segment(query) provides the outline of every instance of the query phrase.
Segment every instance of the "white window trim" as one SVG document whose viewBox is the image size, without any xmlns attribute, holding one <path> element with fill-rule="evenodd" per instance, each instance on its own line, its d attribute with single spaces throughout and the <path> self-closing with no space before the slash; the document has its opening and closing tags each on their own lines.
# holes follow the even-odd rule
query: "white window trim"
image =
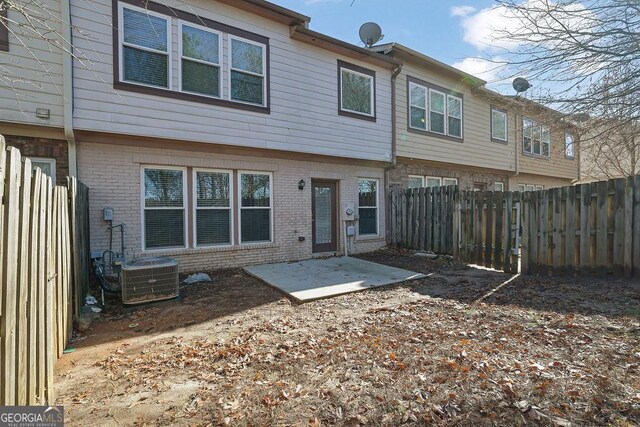
<svg viewBox="0 0 640 427">
<path fill-rule="evenodd" d="M 228 77 L 227 92 L 229 101 L 249 105 L 265 107 L 267 102 L 267 88 L 268 84 L 267 79 L 267 45 L 251 40 L 227 33 L 228 34 L 227 41 L 227 73 Z M 232 98 L 232 85 L 231 72 L 232 71 L 263 78 L 263 91 L 262 104 L 255 103 L 233 99 Z M 235 68 L 232 65 L 232 40 L 235 40 L 261 47 L 262 51 L 262 74 L 259 74 Z"/>
<path fill-rule="evenodd" d="M 238 236 L 239 246 L 248 246 L 272 243 L 275 241 L 274 230 L 274 218 L 275 216 L 273 206 L 274 189 L 273 184 L 273 172 L 240 170 L 237 174 L 237 191 L 238 195 L 237 199 L 238 215 Z M 242 207 L 242 192 L 241 179 L 242 175 L 269 175 L 270 195 L 269 199 L 270 203 L 269 207 L 270 211 L 270 235 L 271 239 L 267 241 L 262 241 L 242 242 L 242 235 L 241 224 L 242 226 L 241 215 L 243 209 L 263 209 L 267 208 L 263 206 L 259 207 Z"/>
<path fill-rule="evenodd" d="M 223 56 L 222 41 L 223 35 L 221 32 L 193 23 L 180 20 L 178 23 L 178 57 L 179 61 L 178 68 L 178 90 L 181 92 L 217 99 L 222 99 L 223 89 Z M 215 96 L 201 93 L 183 90 L 182 85 L 182 59 L 189 61 L 211 66 L 217 66 L 219 70 L 218 76 L 219 92 L 219 96 Z M 183 56 L 182 32 L 183 26 L 190 27 L 214 34 L 218 36 L 218 63 L 215 63 L 203 60 Z"/>
<path fill-rule="evenodd" d="M 500 192 L 504 192 L 505 191 L 505 187 L 504 182 L 494 182 L 494 191 Z M 496 187 L 500 187 L 500 190 L 496 189 Z"/>
<path fill-rule="evenodd" d="M 452 185 L 456 185 L 457 187 L 458 183 L 458 178 L 454 178 L 444 177 L 442 179 L 442 184 L 443 186 L 447 186 L 451 185 L 453 184 L 451 184 L 445 184 L 445 181 L 456 181 L 454 182 L 456 183 Z"/>
<path fill-rule="evenodd" d="M 369 117 L 375 117 L 375 92 L 374 88 L 375 80 L 373 76 L 366 74 L 344 67 L 340 67 L 340 80 L 339 84 L 340 98 L 340 107 L 341 111 L 352 113 Z M 343 94 L 342 75 L 343 71 L 348 73 L 367 78 L 371 82 L 370 87 L 370 107 L 371 113 L 365 113 L 349 109 L 344 107 L 343 98 Z"/>
<path fill-rule="evenodd" d="M 575 140 L 572 132 L 565 132 L 565 157 L 568 159 L 574 160 L 575 158 Z M 570 156 L 568 152 L 569 146 L 571 146 L 571 149 L 572 153 Z M 571 142 L 569 145 L 567 141 L 570 137 Z"/>
<path fill-rule="evenodd" d="M 171 17 L 139 7 L 118 2 L 118 32 L 119 72 L 119 80 L 124 83 L 170 91 L 172 90 L 172 66 L 173 62 L 172 53 L 173 52 L 171 39 L 172 33 Z M 167 50 L 166 52 L 124 42 L 124 14 L 122 10 L 126 8 L 133 10 L 166 20 L 167 28 Z M 168 86 L 164 87 L 132 81 L 124 80 L 124 46 L 149 52 L 167 55 L 168 67 L 167 73 L 168 81 Z"/>
<path fill-rule="evenodd" d="M 194 248 L 209 248 L 213 247 L 217 248 L 230 247 L 234 246 L 235 242 L 234 229 L 235 229 L 234 210 L 234 187 L 233 170 L 226 170 L 199 168 L 192 168 L 192 192 L 193 228 L 192 232 L 193 236 L 193 244 Z M 230 243 L 224 244 L 207 244 L 199 245 L 197 238 L 197 211 L 200 210 L 229 210 L 230 216 L 230 221 L 229 225 L 230 229 Z M 197 207 L 197 172 L 214 173 L 224 173 L 229 175 L 229 208 L 219 207 Z"/>
<path fill-rule="evenodd" d="M 140 170 L 141 208 L 141 234 L 142 250 L 151 252 L 174 251 L 177 249 L 184 249 L 188 248 L 188 218 L 187 214 L 188 210 L 187 171 L 187 167 L 152 165 L 143 165 Z M 184 220 L 183 221 L 184 227 L 183 232 L 184 242 L 184 246 L 175 246 L 163 248 L 146 248 L 145 231 L 145 209 L 156 210 L 178 209 L 175 207 L 166 207 L 146 208 L 145 203 L 145 170 L 148 169 L 180 170 L 183 174 L 183 205 L 182 207 Z"/>
<path fill-rule="evenodd" d="M 358 180 L 358 185 L 360 181 L 376 181 L 376 206 L 362 206 L 363 209 L 372 208 L 376 208 L 376 232 L 374 233 L 360 234 L 359 224 L 357 228 L 357 235 L 363 237 L 380 236 L 380 180 L 377 178 L 371 178 L 359 177 Z M 358 186 L 358 200 L 359 202 L 359 184 Z M 358 202 L 358 210 L 361 208 Z M 358 212 L 358 219 L 359 217 L 359 211 Z"/>
<path fill-rule="evenodd" d="M 505 126 L 505 139 L 495 136 L 493 132 L 494 128 L 492 123 L 491 126 L 491 138 L 499 141 L 508 142 L 508 114 L 505 112 L 495 108 L 491 108 L 491 120 L 493 123 L 493 114 L 496 113 L 500 114 L 504 118 Z"/>
<path fill-rule="evenodd" d="M 409 82 L 409 109 L 408 113 L 409 121 L 409 128 L 424 131 L 429 131 L 429 126 L 430 120 L 429 113 L 430 111 L 427 104 L 429 103 L 429 90 L 427 87 L 417 84 L 413 82 Z M 411 119 L 411 107 L 420 109 L 424 111 L 425 117 L 425 124 L 424 128 L 412 126 Z M 422 106 L 412 105 L 412 88 L 415 87 L 424 90 L 425 104 Z"/>
<path fill-rule="evenodd" d="M 56 183 L 56 159 L 54 158 L 32 157 L 28 157 L 31 161 L 32 162 L 47 163 L 51 165 L 51 169 L 52 173 L 51 177 L 52 183 L 55 187 Z"/>
<path fill-rule="evenodd" d="M 420 179 L 421 181 L 421 188 L 425 187 L 425 177 L 420 175 L 409 175 L 408 177 L 409 179 L 414 178 Z"/>
<path fill-rule="evenodd" d="M 429 88 L 429 110 L 428 108 L 429 116 L 429 128 L 428 126 L 429 132 L 441 135 L 447 135 L 448 125 L 448 121 L 447 94 L 438 90 L 433 89 Z M 432 93 L 436 93 L 443 96 L 444 106 L 444 111 L 442 112 L 432 110 L 431 105 L 431 99 Z M 431 126 L 433 123 L 430 116 L 431 112 L 438 114 L 442 114 L 444 119 L 442 124 L 444 125 L 443 132 L 434 131 Z"/>
<path fill-rule="evenodd" d="M 551 130 L 548 126 L 546 126 L 541 123 L 531 119 L 523 116 L 522 121 L 522 150 L 525 155 L 546 159 L 551 157 L 551 145 L 552 141 Z M 531 123 L 531 151 L 525 151 L 525 135 L 524 131 L 525 127 L 525 122 Z M 534 139 L 533 135 L 534 133 L 533 128 L 538 128 L 540 136 L 540 153 L 538 154 L 534 152 Z M 549 136 L 548 145 L 548 155 L 545 155 L 543 147 L 544 143 L 543 134 L 546 130 Z"/>
<path fill-rule="evenodd" d="M 439 185 L 437 186 L 442 186 L 442 181 L 443 183 L 442 177 L 432 176 L 425 176 L 425 187 L 430 188 L 435 188 L 433 187 L 428 187 L 428 180 L 431 179 L 437 180 L 439 181 Z"/>
<path fill-rule="evenodd" d="M 445 121 L 446 135 L 455 138 L 463 139 L 464 135 L 463 107 L 464 109 L 463 99 L 455 95 L 447 94 L 446 99 L 446 119 Z M 460 117 L 456 117 L 450 114 L 449 113 L 449 101 L 451 98 L 459 101 L 460 105 Z M 451 135 L 449 128 L 449 118 L 451 117 L 460 120 L 460 135 Z"/>
</svg>

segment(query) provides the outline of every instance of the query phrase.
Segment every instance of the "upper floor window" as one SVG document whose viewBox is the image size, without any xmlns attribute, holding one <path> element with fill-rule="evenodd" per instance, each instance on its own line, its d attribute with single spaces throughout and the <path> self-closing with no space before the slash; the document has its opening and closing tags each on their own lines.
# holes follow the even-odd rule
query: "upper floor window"
<svg viewBox="0 0 640 427">
<path fill-rule="evenodd" d="M 263 105 L 265 97 L 265 86 L 264 82 L 266 61 L 265 56 L 266 55 L 265 46 L 257 43 L 231 36 L 230 39 L 230 59 L 229 63 L 230 67 L 230 99 L 237 101 L 254 104 Z"/>
<path fill-rule="evenodd" d="M 340 61 L 338 61 L 339 73 L 339 114 L 360 118 L 371 118 L 375 119 L 375 72 Z"/>
<path fill-rule="evenodd" d="M 574 138 L 572 133 L 567 132 L 566 134 L 565 132 L 565 153 L 566 157 L 570 159 L 574 159 L 575 157 L 575 145 Z"/>
<path fill-rule="evenodd" d="M 179 48 L 180 54 L 180 87 L 182 91 L 195 93 L 220 98 L 222 73 L 220 71 L 220 52 L 221 34 L 212 30 L 181 22 L 179 26 L 181 35 Z"/>
<path fill-rule="evenodd" d="M 252 33 L 183 11 L 154 3 L 149 5 L 148 9 L 130 5 L 123 1 L 118 4 L 118 27 L 113 30 L 117 32 L 119 42 L 114 55 L 117 61 L 114 88 L 147 93 L 184 100 L 224 106 L 258 112 L 269 112 L 268 74 L 269 64 L 268 50 L 269 39 L 260 35 Z M 172 79 L 173 70 L 177 70 L 178 78 Z M 171 39 L 176 34 L 177 41 Z"/>
<path fill-rule="evenodd" d="M 120 38 L 121 75 L 123 81 L 164 88 L 170 88 L 170 65 L 171 61 L 170 48 L 170 22 L 168 18 L 154 12 L 120 4 L 121 11 L 120 16 L 121 21 L 119 25 L 121 29 Z"/>
<path fill-rule="evenodd" d="M 507 142 L 507 112 L 493 108 L 491 110 L 491 138 L 500 142 Z"/>
<path fill-rule="evenodd" d="M 523 153 L 544 157 L 549 157 L 550 153 L 550 146 L 551 140 L 550 131 L 548 127 L 527 118 L 523 118 Z"/>
<path fill-rule="evenodd" d="M 3 0 L 0 0 L 0 51 L 9 51 L 9 40 L 8 17 L 8 7 L 5 5 Z"/>
<path fill-rule="evenodd" d="M 426 131 L 456 138 L 462 138 L 463 108 L 462 94 L 456 94 L 446 93 L 444 89 L 435 88 L 420 84 L 414 81 L 409 80 L 409 128 Z"/>
</svg>

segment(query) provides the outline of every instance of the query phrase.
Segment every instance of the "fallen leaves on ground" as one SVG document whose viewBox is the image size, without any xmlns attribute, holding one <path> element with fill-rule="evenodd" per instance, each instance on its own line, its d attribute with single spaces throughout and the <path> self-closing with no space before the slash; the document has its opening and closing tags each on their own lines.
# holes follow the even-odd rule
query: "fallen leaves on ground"
<svg viewBox="0 0 640 427">
<path fill-rule="evenodd" d="M 583 300 L 576 310 L 567 309 L 567 300 L 585 298 L 567 293 L 563 303 L 555 304 L 555 288 L 543 279 L 526 278 L 502 289 L 494 298 L 477 304 L 465 295 L 478 293 L 486 285 L 484 272 L 480 279 L 452 284 L 431 279 L 294 306 L 281 299 L 223 315 L 180 331 L 171 330 L 141 344 L 131 339 L 117 343 L 116 349 L 92 362 L 94 388 L 85 389 L 87 378 L 76 372 L 58 392 L 73 424 L 98 407 L 126 408 L 139 425 L 199 424 L 224 425 L 486 425 L 635 425 L 640 423 L 640 325 L 637 314 L 637 288 L 621 292 L 629 310 L 617 315 L 603 315 L 597 310 L 609 308 L 593 300 Z M 388 257 L 418 271 L 461 272 L 456 263 L 429 263 L 405 253 L 387 252 Z M 225 284 L 201 285 L 200 303 L 226 304 L 218 293 Z M 247 292 L 264 292 L 264 285 L 246 276 Z M 143 323 L 162 312 L 136 312 L 136 320 Z M 187 324 L 192 301 L 184 299 L 183 322 Z M 459 287 L 472 288 L 458 297 Z M 494 287 L 505 278 L 493 278 Z M 596 308 L 590 313 L 585 307 L 588 303 Z M 429 295 L 430 286 L 439 296 Z M 503 300 L 512 294 L 511 304 Z"/>
</svg>

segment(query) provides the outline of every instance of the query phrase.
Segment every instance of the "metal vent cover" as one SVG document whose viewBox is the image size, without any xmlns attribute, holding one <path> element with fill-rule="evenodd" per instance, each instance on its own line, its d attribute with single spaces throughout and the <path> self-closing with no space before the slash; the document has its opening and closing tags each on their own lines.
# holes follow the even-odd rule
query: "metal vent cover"
<svg viewBox="0 0 640 427">
<path fill-rule="evenodd" d="M 179 295 L 178 262 L 170 258 L 150 257 L 148 258 L 138 258 L 126 262 L 122 268 L 121 274 L 122 294 L 122 302 L 125 304 L 136 304 L 174 298 Z"/>
</svg>

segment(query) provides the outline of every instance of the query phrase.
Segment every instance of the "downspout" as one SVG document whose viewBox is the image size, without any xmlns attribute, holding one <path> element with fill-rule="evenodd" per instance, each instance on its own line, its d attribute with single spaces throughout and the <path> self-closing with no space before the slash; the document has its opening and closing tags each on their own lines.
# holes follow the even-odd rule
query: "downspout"
<svg viewBox="0 0 640 427">
<path fill-rule="evenodd" d="M 392 132 L 391 143 L 391 160 L 389 165 L 385 167 L 384 174 L 384 181 L 385 195 L 389 188 L 389 183 L 388 172 L 396 167 L 397 162 L 396 153 L 397 138 L 396 137 L 396 80 L 402 69 L 402 65 L 398 65 L 395 69 L 391 77 L 391 128 Z M 387 206 L 387 215 L 385 215 L 385 231 L 387 243 L 389 243 L 390 237 L 390 216 L 389 214 L 390 210 Z"/>
<path fill-rule="evenodd" d="M 518 154 L 519 149 L 518 126 L 518 115 L 516 112 L 514 119 L 515 142 L 515 151 L 514 149 L 515 157 L 515 170 L 514 174 L 511 175 L 511 177 L 516 177 L 518 176 L 520 172 L 519 167 L 519 152 Z M 511 189 L 511 185 L 509 185 L 509 191 L 514 191 Z"/>
<path fill-rule="evenodd" d="M 77 157 L 76 142 L 73 127 L 73 58 L 72 54 L 73 50 L 71 16 L 70 7 L 71 9 L 70 0 L 62 0 L 61 5 L 61 13 L 63 21 L 62 28 L 63 43 L 68 45 L 67 49 L 63 51 L 63 67 L 62 71 L 63 83 L 63 118 L 64 132 L 68 145 L 69 176 L 77 177 Z"/>
</svg>

